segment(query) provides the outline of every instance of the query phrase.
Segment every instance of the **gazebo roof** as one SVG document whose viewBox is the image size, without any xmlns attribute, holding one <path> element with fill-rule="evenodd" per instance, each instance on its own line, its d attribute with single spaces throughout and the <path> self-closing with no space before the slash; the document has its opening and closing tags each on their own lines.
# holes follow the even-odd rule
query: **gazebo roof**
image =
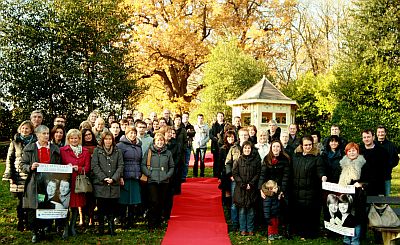
<svg viewBox="0 0 400 245">
<path fill-rule="evenodd" d="M 292 100 L 286 96 L 278 89 L 264 76 L 259 82 L 249 89 L 239 97 L 235 100 L 225 102 L 229 105 L 233 105 L 251 103 L 273 103 L 290 104 L 297 105 L 296 101 Z"/>
</svg>

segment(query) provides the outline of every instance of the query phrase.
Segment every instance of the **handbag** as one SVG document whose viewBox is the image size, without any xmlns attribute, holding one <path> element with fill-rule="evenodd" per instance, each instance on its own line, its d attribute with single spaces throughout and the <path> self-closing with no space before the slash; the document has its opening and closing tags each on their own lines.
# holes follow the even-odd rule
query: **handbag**
<svg viewBox="0 0 400 245">
<path fill-rule="evenodd" d="M 88 193 L 93 191 L 93 187 L 91 182 L 88 176 L 86 176 L 85 171 L 83 168 L 83 174 L 79 174 L 76 176 L 75 187 L 75 193 Z"/>
<path fill-rule="evenodd" d="M 150 163 L 152 152 L 150 148 L 148 151 L 146 164 L 146 168 L 149 169 L 150 165 Z M 144 174 L 142 173 L 140 180 L 140 181 L 144 182 L 148 182 L 148 177 Z"/>
<path fill-rule="evenodd" d="M 400 221 L 398 217 L 391 207 L 387 204 L 380 206 L 378 206 L 374 204 L 372 204 L 370 210 L 368 214 L 369 224 L 370 226 L 381 227 L 395 227 L 400 226 Z"/>
</svg>

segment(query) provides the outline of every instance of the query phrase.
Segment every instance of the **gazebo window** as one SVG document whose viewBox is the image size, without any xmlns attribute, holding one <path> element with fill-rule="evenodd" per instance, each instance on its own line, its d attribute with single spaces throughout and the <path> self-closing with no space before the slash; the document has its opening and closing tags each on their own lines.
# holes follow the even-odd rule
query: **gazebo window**
<svg viewBox="0 0 400 245">
<path fill-rule="evenodd" d="M 267 124 L 272 118 L 272 113 L 270 112 L 262 112 L 262 118 L 261 123 L 263 124 Z"/>
<path fill-rule="evenodd" d="M 251 125 L 251 114 L 249 113 L 243 113 L 241 114 L 242 122 L 242 126 L 247 126 Z"/>
<path fill-rule="evenodd" d="M 278 124 L 286 124 L 286 113 L 276 113 L 276 120 Z"/>
</svg>

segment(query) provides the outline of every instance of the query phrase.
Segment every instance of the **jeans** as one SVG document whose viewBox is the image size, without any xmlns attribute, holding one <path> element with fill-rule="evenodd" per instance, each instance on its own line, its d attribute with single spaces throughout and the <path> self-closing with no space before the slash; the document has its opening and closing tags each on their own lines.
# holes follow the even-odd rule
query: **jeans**
<svg viewBox="0 0 400 245">
<path fill-rule="evenodd" d="M 231 195 L 232 199 L 231 212 L 231 221 L 233 226 L 237 225 L 239 222 L 238 211 L 236 205 L 234 204 L 233 197 L 235 195 L 233 195 L 236 184 L 236 182 L 234 181 L 232 181 L 231 186 Z"/>
<path fill-rule="evenodd" d="M 185 180 L 187 176 L 188 172 L 189 164 L 190 161 L 191 149 L 192 151 L 191 147 L 187 147 L 185 151 L 185 162 L 183 168 L 182 179 Z"/>
<path fill-rule="evenodd" d="M 193 172 L 193 176 L 196 177 L 197 177 L 198 173 L 198 163 L 200 159 L 200 177 L 204 177 L 204 173 L 205 165 L 204 160 L 205 158 L 206 148 L 197 148 L 195 152 L 194 161 Z"/>
<path fill-rule="evenodd" d="M 240 231 L 251 232 L 255 231 L 254 230 L 254 221 L 255 217 L 254 212 L 254 208 L 239 208 L 239 217 Z"/>
<path fill-rule="evenodd" d="M 361 227 L 361 225 L 357 225 L 354 227 L 355 231 L 354 235 L 353 237 L 349 236 L 344 236 L 343 241 L 344 244 L 349 245 L 359 245 L 360 243 Z"/>
<path fill-rule="evenodd" d="M 390 196 L 391 186 L 391 180 L 385 180 L 385 196 Z"/>
</svg>

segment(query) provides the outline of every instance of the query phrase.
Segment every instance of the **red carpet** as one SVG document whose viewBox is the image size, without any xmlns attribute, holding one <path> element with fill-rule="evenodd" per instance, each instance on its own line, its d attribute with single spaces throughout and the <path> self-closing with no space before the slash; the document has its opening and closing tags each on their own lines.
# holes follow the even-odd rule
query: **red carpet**
<svg viewBox="0 0 400 245">
<path fill-rule="evenodd" d="M 206 152 L 205 161 L 205 167 L 212 167 L 213 165 L 213 156 L 211 152 Z M 194 163 L 194 158 L 193 151 L 190 158 L 189 165 L 191 167 L 193 167 Z M 200 167 L 200 162 L 199 164 L 199 169 Z"/>
<path fill-rule="evenodd" d="M 166 234 L 161 245 L 197 244 L 206 245 L 220 245 L 231 244 L 228 234 L 228 228 L 224 216 L 221 200 L 221 194 L 218 188 L 218 181 L 214 178 L 188 178 L 186 183 L 182 184 L 182 194 L 174 197 L 174 203 Z"/>
</svg>

